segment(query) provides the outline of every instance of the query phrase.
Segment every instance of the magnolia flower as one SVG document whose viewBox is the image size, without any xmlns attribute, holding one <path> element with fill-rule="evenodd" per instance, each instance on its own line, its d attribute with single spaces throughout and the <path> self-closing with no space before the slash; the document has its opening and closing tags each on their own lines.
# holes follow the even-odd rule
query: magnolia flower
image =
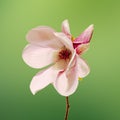
<svg viewBox="0 0 120 120">
<path fill-rule="evenodd" d="M 30 84 L 30 89 L 33 94 L 37 93 L 39 91 L 45 87 L 50 84 L 52 84 L 59 94 L 65 96 L 69 96 L 75 92 L 77 88 L 78 84 L 78 79 L 87 76 L 90 71 L 89 67 L 88 66 L 85 61 L 81 58 L 81 54 L 82 54 L 87 50 L 88 50 L 90 40 L 92 36 L 93 30 L 93 25 L 90 25 L 81 35 L 74 39 L 71 34 L 70 31 L 68 20 L 64 20 L 62 24 L 62 32 L 57 32 L 53 29 L 47 26 L 43 26 L 37 27 L 28 32 L 27 37 L 29 44 L 24 48 L 22 56 L 24 61 L 30 66 L 34 68 L 42 68 L 46 66 L 50 66 L 36 74 L 33 78 Z"/>
</svg>

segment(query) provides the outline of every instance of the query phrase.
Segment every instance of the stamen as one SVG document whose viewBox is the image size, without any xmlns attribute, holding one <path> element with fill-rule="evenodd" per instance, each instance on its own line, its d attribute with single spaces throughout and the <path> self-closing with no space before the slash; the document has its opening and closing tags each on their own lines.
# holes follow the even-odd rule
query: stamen
<svg viewBox="0 0 120 120">
<path fill-rule="evenodd" d="M 75 39 L 72 35 L 71 37 L 72 43 Z"/>
<path fill-rule="evenodd" d="M 82 81 L 83 79 L 79 77 L 78 80 Z"/>
<path fill-rule="evenodd" d="M 71 51 L 65 48 L 66 49 L 63 49 L 60 51 L 58 57 L 59 55 L 59 59 L 65 59 L 63 60 L 70 59 L 71 53 Z"/>
</svg>

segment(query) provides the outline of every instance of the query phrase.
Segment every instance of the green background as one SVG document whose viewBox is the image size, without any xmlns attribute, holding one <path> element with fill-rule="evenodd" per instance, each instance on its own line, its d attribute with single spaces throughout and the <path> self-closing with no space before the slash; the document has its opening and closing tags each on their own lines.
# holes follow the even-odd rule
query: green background
<svg viewBox="0 0 120 120">
<path fill-rule="evenodd" d="M 29 84 L 32 78 L 39 70 L 34 69 L 27 66 L 23 61 L 21 57 L 22 51 L 25 46 L 27 42 L 25 38 L 27 32 L 32 28 L 41 25 L 47 25 L 52 27 L 59 31 L 61 30 L 61 22 L 66 18 L 69 20 L 72 34 L 75 37 L 81 33 L 89 24 L 94 24 L 95 28 L 94 34 L 92 39 L 91 44 L 89 51 L 85 54 L 83 56 L 86 60 L 91 68 L 91 72 L 80 84 L 77 90 L 70 98 L 71 110 L 70 108 L 69 120 L 120 120 L 120 52 L 120 0 L 0 0 L 0 120 L 64 120 L 65 104 L 65 98 L 59 95 L 54 89 L 51 84 L 33 97 L 29 89 Z"/>
</svg>

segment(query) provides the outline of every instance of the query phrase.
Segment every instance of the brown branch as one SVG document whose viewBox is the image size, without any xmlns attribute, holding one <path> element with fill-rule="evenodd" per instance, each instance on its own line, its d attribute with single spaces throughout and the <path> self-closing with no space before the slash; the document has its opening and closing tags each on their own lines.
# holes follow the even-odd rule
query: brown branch
<svg viewBox="0 0 120 120">
<path fill-rule="evenodd" d="M 68 96 L 66 98 L 66 108 L 65 119 L 63 120 L 68 120 L 69 108 L 70 108 Z"/>
</svg>

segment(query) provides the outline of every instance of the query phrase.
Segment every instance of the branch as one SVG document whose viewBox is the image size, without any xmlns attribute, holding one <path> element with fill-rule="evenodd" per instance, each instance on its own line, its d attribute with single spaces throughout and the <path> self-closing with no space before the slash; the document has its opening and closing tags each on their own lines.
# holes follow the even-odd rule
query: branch
<svg viewBox="0 0 120 120">
<path fill-rule="evenodd" d="M 68 120 L 69 108 L 70 108 L 68 96 L 66 98 L 66 108 L 65 119 L 63 120 Z"/>
</svg>

